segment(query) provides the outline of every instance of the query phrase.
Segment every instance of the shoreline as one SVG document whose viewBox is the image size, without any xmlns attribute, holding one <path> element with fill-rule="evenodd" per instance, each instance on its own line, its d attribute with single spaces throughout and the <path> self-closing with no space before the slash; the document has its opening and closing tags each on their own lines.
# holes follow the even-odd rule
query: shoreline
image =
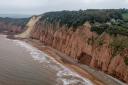
<svg viewBox="0 0 128 85">
<path fill-rule="evenodd" d="M 44 52 L 55 59 L 56 60 L 67 67 L 68 67 L 72 70 L 76 72 L 82 76 L 89 79 L 90 80 L 96 85 L 128 85 L 119 80 L 111 76 L 100 71 L 90 67 L 89 66 L 80 64 L 75 62 L 75 61 L 65 54 L 64 54 L 57 50 L 48 46 L 46 46 L 42 43 L 37 40 L 31 39 L 24 39 L 22 40 L 30 44 L 35 47 Z"/>
<path fill-rule="evenodd" d="M 11 37 L 13 36 L 9 37 L 7 35 L 7 38 L 12 39 L 20 40 L 25 42 L 33 46 L 34 47 L 35 47 L 41 51 L 42 51 L 48 55 L 53 58 L 57 61 L 63 65 L 67 67 L 71 70 L 75 72 L 81 76 L 89 80 L 95 84 L 93 85 L 128 85 L 115 78 L 102 72 L 90 67 L 89 66 L 80 64 L 75 62 L 75 61 L 65 54 L 60 52 L 60 51 L 57 50 L 48 46 L 46 46 L 42 43 L 38 41 L 40 40 L 30 39 L 26 39 Z"/>
<path fill-rule="evenodd" d="M 37 40 L 32 41 L 31 39 L 27 40 L 29 39 L 23 39 L 24 42 L 25 40 L 25 42 L 30 44 L 31 45 L 44 52 L 50 56 L 51 57 L 58 61 L 60 63 L 69 68 L 73 71 L 77 73 L 83 77 L 88 79 L 94 83 L 96 85 L 107 85 L 103 83 L 103 82 L 96 78 L 88 72 L 77 66 L 72 62 L 66 61 L 68 60 L 61 58 L 63 57 L 59 57 L 62 56 L 56 52 L 55 53 L 55 49 L 45 46 Z"/>
<path fill-rule="evenodd" d="M 58 61 L 54 58 L 52 56 L 54 55 L 49 55 L 49 54 L 43 51 L 42 51 L 28 43 L 24 42 L 25 41 L 14 40 L 14 44 L 15 43 L 20 46 L 27 49 L 25 50 L 28 52 L 29 52 L 33 59 L 39 61 L 39 63 L 40 63 L 44 64 L 43 63 L 49 67 L 51 68 L 55 68 L 52 70 L 54 70 L 58 73 L 56 73 L 57 79 L 57 83 L 59 79 L 60 80 L 64 83 L 63 84 L 64 85 L 70 85 L 68 84 L 74 85 L 78 85 L 78 84 L 82 85 L 96 85 L 97 84 L 92 84 L 94 83 L 92 82 L 87 78 L 85 78 L 77 73 L 77 72 L 71 69 L 65 65 L 64 64 L 64 63 Z M 57 84 L 58 85 L 62 85 L 62 84 Z M 98 83 L 97 85 L 100 85 Z M 77 84 L 75 83 L 79 83 Z"/>
</svg>

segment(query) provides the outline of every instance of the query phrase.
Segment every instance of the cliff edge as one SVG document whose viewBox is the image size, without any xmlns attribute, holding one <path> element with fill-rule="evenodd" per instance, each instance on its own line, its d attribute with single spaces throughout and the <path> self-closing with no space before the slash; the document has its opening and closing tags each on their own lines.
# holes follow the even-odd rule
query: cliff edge
<svg viewBox="0 0 128 85">
<path fill-rule="evenodd" d="M 85 64 L 94 68 L 96 68 L 106 73 L 123 81 L 128 83 L 128 48 L 124 45 L 127 43 L 128 37 L 125 35 L 119 35 L 121 34 L 113 35 L 108 34 L 110 33 L 104 32 L 99 35 L 99 34 L 91 30 L 93 25 L 89 22 L 87 22 L 82 25 L 76 27 L 72 26 L 67 26 L 67 24 L 63 25 L 60 23 L 59 22 L 55 23 L 47 22 L 47 21 L 49 18 L 44 19 L 44 16 L 39 16 L 37 17 L 32 17 L 27 25 L 28 27 L 28 28 L 25 32 L 20 35 L 21 36 L 24 38 L 28 38 L 29 37 L 33 39 L 36 39 L 48 46 L 50 46 L 68 55 L 78 62 L 78 63 Z M 46 15 L 50 16 L 47 14 L 46 14 Z M 111 30 L 110 28 L 109 31 Z"/>
</svg>

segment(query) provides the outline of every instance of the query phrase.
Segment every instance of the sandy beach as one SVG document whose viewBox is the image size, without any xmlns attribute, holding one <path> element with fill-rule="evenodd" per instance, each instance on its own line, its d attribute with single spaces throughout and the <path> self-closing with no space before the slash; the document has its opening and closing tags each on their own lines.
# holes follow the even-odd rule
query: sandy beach
<svg viewBox="0 0 128 85">
<path fill-rule="evenodd" d="M 115 78 L 113 78 L 113 77 L 106 74 L 96 69 L 90 67 L 86 65 L 80 64 L 75 61 L 68 56 L 64 54 L 59 51 L 48 46 L 46 46 L 38 41 L 39 40 L 33 40 L 31 39 L 27 40 L 29 39 L 25 40 L 27 39 L 23 40 L 28 43 L 42 51 L 46 53 L 50 56 L 51 56 L 59 62 L 67 67 L 68 67 L 72 70 L 76 72 L 85 78 L 87 78 L 97 85 L 126 85 L 128 84 L 124 83 L 121 81 Z"/>
<path fill-rule="evenodd" d="M 72 69 L 69 67 L 77 69 L 76 67 L 68 65 L 67 63 L 67 68 L 65 63 L 65 65 L 60 61 L 58 61 L 53 58 L 54 56 L 54 54 L 49 54 L 49 55 L 44 52 L 41 51 L 27 43 L 23 41 L 17 40 L 11 40 L 6 38 L 6 36 L 2 35 L 0 35 L 0 73 L 0 85 L 94 85 L 93 82 L 88 77 L 82 76 L 76 72 Z M 50 57 L 51 56 L 53 57 Z"/>
</svg>

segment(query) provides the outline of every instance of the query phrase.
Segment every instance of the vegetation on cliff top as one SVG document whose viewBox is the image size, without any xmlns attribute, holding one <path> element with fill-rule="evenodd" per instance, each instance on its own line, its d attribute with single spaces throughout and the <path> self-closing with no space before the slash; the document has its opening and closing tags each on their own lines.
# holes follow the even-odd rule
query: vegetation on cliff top
<svg viewBox="0 0 128 85">
<path fill-rule="evenodd" d="M 92 27 L 91 30 L 91 31 L 95 31 L 96 33 L 100 35 L 105 32 L 113 36 L 113 40 L 110 44 L 110 45 L 112 48 L 112 55 L 115 56 L 123 51 L 123 49 L 128 48 L 128 46 L 127 42 L 128 38 L 125 36 L 128 36 L 128 9 L 89 9 L 87 10 L 71 11 L 62 11 L 50 12 L 43 14 L 41 19 L 39 20 L 42 21 L 46 21 L 44 22 L 54 24 L 59 23 L 60 26 L 62 26 L 64 25 L 68 27 L 74 27 L 72 28 L 77 29 L 78 26 L 82 26 L 86 21 L 88 21 L 90 22 Z M 103 45 L 104 43 L 102 39 L 101 39 L 97 41 L 98 46 L 99 45 Z M 90 41 L 90 39 L 88 43 L 92 43 Z M 118 37 L 121 35 L 123 37 Z"/>
<path fill-rule="evenodd" d="M 30 18 L 7 18 L 9 17 L 4 18 L 0 17 L 0 22 L 2 22 L 6 24 L 10 24 L 20 26 L 25 26 L 29 19 Z"/>
<path fill-rule="evenodd" d="M 68 26 L 79 26 L 83 25 L 86 21 L 89 21 L 93 23 L 96 22 L 104 23 L 111 20 L 112 19 L 122 19 L 122 16 L 120 11 L 121 11 L 123 10 L 108 9 L 98 10 L 100 9 L 90 9 L 86 10 L 72 11 L 64 11 L 50 12 L 43 14 L 43 17 L 41 18 L 47 22 L 54 23 L 59 22 L 60 24 L 64 24 Z"/>
<path fill-rule="evenodd" d="M 94 31 L 98 33 L 99 34 L 101 34 L 106 31 L 107 33 L 114 34 L 128 35 L 128 26 L 127 28 L 128 22 L 128 10 L 126 9 L 89 9 L 87 10 L 71 11 L 60 11 L 52 12 L 48 12 L 42 15 L 41 21 L 42 20 L 46 22 L 46 23 L 50 23 L 54 24 L 59 23 L 61 27 L 63 25 L 64 25 L 68 27 L 74 27 L 75 30 L 76 28 L 77 27 L 82 25 L 87 21 L 89 21 L 92 25 L 92 31 Z"/>
</svg>

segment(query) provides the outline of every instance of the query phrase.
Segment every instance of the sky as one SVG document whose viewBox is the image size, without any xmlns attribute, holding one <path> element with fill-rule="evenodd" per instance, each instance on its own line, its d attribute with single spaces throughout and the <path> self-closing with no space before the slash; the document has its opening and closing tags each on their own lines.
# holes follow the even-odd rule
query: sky
<svg viewBox="0 0 128 85">
<path fill-rule="evenodd" d="M 118 8 L 128 8 L 128 0 L 0 0 L 0 14 L 31 14 L 29 15 L 41 14 L 45 12 L 53 11 L 68 10 L 75 10 L 84 9 L 82 10 L 89 9 L 101 9 Z"/>
</svg>

